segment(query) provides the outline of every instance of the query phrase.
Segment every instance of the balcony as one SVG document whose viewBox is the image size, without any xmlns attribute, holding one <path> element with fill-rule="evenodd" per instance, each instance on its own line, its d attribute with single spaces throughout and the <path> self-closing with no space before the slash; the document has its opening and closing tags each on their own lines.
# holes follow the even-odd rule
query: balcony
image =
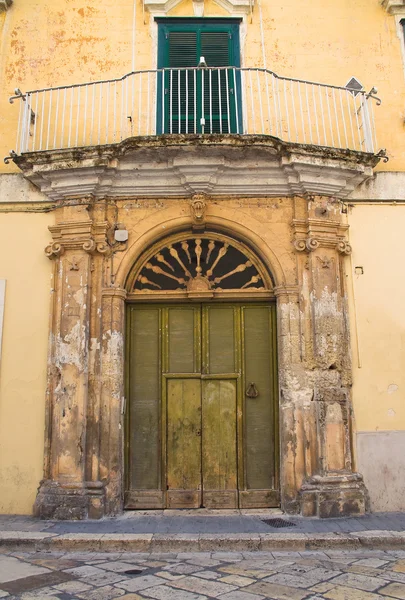
<svg viewBox="0 0 405 600">
<path fill-rule="evenodd" d="M 23 93 L 17 90 L 10 102 L 20 99 L 16 148 L 6 160 L 14 160 L 30 180 L 42 189 L 45 170 L 66 170 L 66 164 L 72 165 L 73 151 L 75 157 L 100 165 L 100 156 L 120 147 L 133 154 L 136 148 L 156 148 L 150 163 L 168 156 L 174 147 L 187 147 L 190 156 L 190 146 L 213 146 L 209 152 L 211 176 L 216 156 L 218 165 L 227 162 L 228 178 L 222 182 L 232 189 L 231 164 L 234 160 L 230 153 L 241 147 L 256 148 L 250 157 L 245 154 L 246 165 L 264 147 L 261 157 L 266 162 L 260 183 L 260 161 L 255 160 L 258 182 L 256 186 L 241 186 L 238 192 L 253 195 L 259 191 L 271 195 L 277 194 L 316 193 L 346 194 L 368 176 L 379 159 L 372 102 L 381 103 L 372 90 L 369 94 L 362 90 L 282 77 L 267 69 L 226 67 L 206 68 L 203 58 L 198 68 L 162 69 L 132 72 L 118 79 L 36 90 Z M 304 179 L 323 165 L 330 184 L 317 186 L 305 185 Z M 340 171 L 343 180 L 334 185 L 331 174 Z M 274 182 L 282 174 L 285 182 L 277 186 Z M 218 153 L 218 145 L 234 149 Z M 300 171 L 300 163 L 305 164 L 305 178 Z M 278 171 L 275 164 L 275 153 L 278 161 Z M 173 188 L 173 195 L 182 190 Z"/>
</svg>

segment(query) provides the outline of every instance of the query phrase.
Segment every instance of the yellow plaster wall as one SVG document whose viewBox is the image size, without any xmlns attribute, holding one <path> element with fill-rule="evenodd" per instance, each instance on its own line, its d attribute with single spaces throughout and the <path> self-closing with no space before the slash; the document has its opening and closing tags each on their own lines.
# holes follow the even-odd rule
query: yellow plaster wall
<svg viewBox="0 0 405 600">
<path fill-rule="evenodd" d="M 49 295 L 52 264 L 45 256 L 43 250 L 49 239 L 48 225 L 53 224 L 53 214 L 42 214 L 2 213 L 0 217 L 0 279 L 6 279 L 6 290 L 2 350 L 0 362 L 0 513 L 30 514 L 42 473 L 44 440 L 44 421 L 47 351 L 49 325 L 48 320 L 50 301 Z"/>
<path fill-rule="evenodd" d="M 155 65 L 156 42 L 149 14 L 143 14 L 142 0 L 127 0 L 101 3 L 97 0 L 39 0 L 33 3 L 28 0 L 19 0 L 1 17 L 4 21 L 0 70 L 2 92 L 0 99 L 0 127 L 4 133 L 0 146 L 0 153 L 3 157 L 14 146 L 17 123 L 17 109 L 8 104 L 7 98 L 17 86 L 23 90 L 83 82 L 122 76 L 131 70 L 134 56 L 136 69 L 149 68 Z M 398 38 L 394 17 L 388 15 L 379 0 L 314 0 L 304 3 L 299 0 L 285 0 L 281 2 L 262 2 L 263 21 L 267 66 L 282 75 L 342 85 L 354 74 L 368 90 L 376 84 L 384 105 L 376 109 L 379 146 L 387 148 L 391 159 L 389 165 L 379 165 L 379 169 L 404 170 L 405 160 L 404 130 L 405 76 L 401 48 L 403 41 Z M 263 66 L 263 50 L 261 42 L 259 11 L 256 5 L 252 19 L 246 18 L 246 36 L 243 61 L 245 66 Z M 174 16 L 193 16 L 192 0 L 185 0 L 170 13 Z M 226 16 L 226 12 L 212 0 L 205 0 L 205 16 Z M 0 165 L 2 171 L 14 171 L 16 167 Z M 134 35 L 134 2 L 136 6 Z"/>
<path fill-rule="evenodd" d="M 356 266 L 363 268 L 364 274 L 353 275 L 353 280 L 349 283 L 353 362 L 353 399 L 357 431 L 382 431 L 405 430 L 405 281 L 403 275 L 405 260 L 403 233 L 405 226 L 405 205 L 356 205 L 349 211 L 350 241 L 353 248 L 352 261 L 352 273 Z M 358 333 L 358 349 L 356 341 L 356 328 Z"/>
</svg>

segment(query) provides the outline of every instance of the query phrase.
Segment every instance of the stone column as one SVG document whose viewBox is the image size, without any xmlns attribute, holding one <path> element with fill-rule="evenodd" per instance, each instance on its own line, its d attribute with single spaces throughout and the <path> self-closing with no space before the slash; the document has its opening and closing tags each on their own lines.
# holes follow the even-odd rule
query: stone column
<svg viewBox="0 0 405 600">
<path fill-rule="evenodd" d="M 92 255 L 97 247 L 94 237 L 94 229 L 87 202 L 78 205 L 61 207 L 57 212 L 57 224 L 49 228 L 54 239 L 45 250 L 46 255 L 55 261 L 52 301 L 49 350 L 44 478 L 41 483 L 35 505 L 35 513 L 42 518 L 56 518 L 61 519 L 84 518 L 89 514 L 90 497 L 102 494 L 101 486 L 88 485 L 86 474 L 86 456 L 88 448 L 89 370 L 89 340 L 93 261 Z"/>
<path fill-rule="evenodd" d="M 301 283 L 300 308 L 300 319 L 302 335 L 302 365 L 306 374 L 301 380 L 304 384 L 302 406 L 302 444 L 304 451 L 305 477 L 300 488 L 299 497 L 302 515 L 309 516 L 329 517 L 365 513 L 367 494 L 361 475 L 352 471 L 350 429 L 351 407 L 351 368 L 347 305 L 344 278 L 344 257 L 352 251 L 345 238 L 347 227 L 341 221 L 340 204 L 324 198 L 315 198 L 309 204 L 307 219 L 294 219 L 295 246 L 297 253 L 297 264 L 298 278 Z"/>
</svg>

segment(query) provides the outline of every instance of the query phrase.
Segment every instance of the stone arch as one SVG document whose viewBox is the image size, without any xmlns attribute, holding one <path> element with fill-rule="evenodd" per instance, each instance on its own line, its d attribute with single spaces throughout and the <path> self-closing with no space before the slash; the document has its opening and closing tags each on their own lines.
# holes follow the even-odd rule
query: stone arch
<svg viewBox="0 0 405 600">
<path fill-rule="evenodd" d="M 205 230 L 225 235 L 236 240 L 248 248 L 258 259 L 263 265 L 270 277 L 275 290 L 283 289 L 289 284 L 281 261 L 272 249 L 254 230 L 248 219 L 244 225 L 220 216 L 206 215 Z M 151 227 L 136 239 L 129 247 L 118 267 L 115 277 L 115 285 L 126 290 L 130 275 L 142 259 L 146 250 L 152 247 L 159 242 L 183 232 L 192 232 L 192 219 L 187 216 L 182 216 L 165 220 L 164 213 L 160 213 L 160 223 Z"/>
</svg>

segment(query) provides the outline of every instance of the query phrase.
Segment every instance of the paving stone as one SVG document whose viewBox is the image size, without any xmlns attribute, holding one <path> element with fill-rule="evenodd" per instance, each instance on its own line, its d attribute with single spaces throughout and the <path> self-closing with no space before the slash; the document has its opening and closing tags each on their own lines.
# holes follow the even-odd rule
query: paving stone
<svg viewBox="0 0 405 600">
<path fill-rule="evenodd" d="M 379 590 L 379 593 L 394 597 L 394 598 L 402 600 L 405 600 L 405 585 L 404 585 L 400 583 L 392 583 L 387 586 Z"/>
<path fill-rule="evenodd" d="M 92 589 L 90 585 L 81 581 L 68 581 L 68 582 L 57 584 L 54 587 L 62 592 L 73 594 L 77 594 L 78 593 L 87 591 Z"/>
<path fill-rule="evenodd" d="M 386 565 L 388 561 L 387 560 L 383 560 L 376 558 L 363 558 L 352 564 L 358 566 L 359 565 L 367 567 L 377 568 Z"/>
<path fill-rule="evenodd" d="M 104 570 L 93 566 L 85 565 L 80 567 L 64 570 L 64 572 L 69 574 L 77 578 L 92 577 L 92 576 L 101 575 L 104 573 Z"/>
<path fill-rule="evenodd" d="M 25 593 L 15 597 L 23 600 L 60 600 L 59 595 L 56 595 L 57 592 L 52 588 L 45 588 L 35 592 Z"/>
<path fill-rule="evenodd" d="M 0 583 L 12 581 L 19 579 L 26 578 L 30 576 L 51 572 L 49 569 L 31 564 L 10 556 L 6 556 L 2 555 L 0 558 Z"/>
<path fill-rule="evenodd" d="M 187 563 L 190 564 L 205 567 L 210 567 L 217 566 L 221 564 L 222 564 L 221 561 L 210 558 L 200 557 L 197 556 L 187 560 Z"/>
<path fill-rule="evenodd" d="M 320 568 L 310 569 L 307 573 L 298 573 L 292 574 L 284 572 L 275 574 L 265 579 L 265 581 L 296 587 L 301 587 L 303 588 L 310 587 L 326 580 L 336 577 L 339 571 L 327 571 Z"/>
<path fill-rule="evenodd" d="M 121 596 L 125 594 L 124 590 L 120 590 L 115 587 L 109 586 L 100 587 L 95 590 L 91 592 L 79 593 L 76 595 L 80 598 L 82 598 L 85 600 L 112 600 Z"/>
<path fill-rule="evenodd" d="M 220 595 L 233 591 L 237 587 L 232 585 L 221 583 L 217 581 L 207 580 L 203 580 L 194 576 L 191 576 L 170 584 L 174 587 L 197 593 L 202 595 L 206 594 L 215 598 Z"/>
<path fill-rule="evenodd" d="M 350 573 L 345 573 L 340 575 L 333 580 L 336 585 L 340 585 L 345 586 L 356 588 L 360 590 L 370 591 L 374 591 L 379 588 L 383 586 L 385 583 L 384 579 L 375 577 L 368 577 L 361 575 Z"/>
<path fill-rule="evenodd" d="M 211 557 L 216 560 L 223 560 L 229 562 L 237 562 L 241 560 L 242 560 L 243 556 L 242 554 L 231 552 L 213 552 L 212 554 L 211 552 Z"/>
<path fill-rule="evenodd" d="M 125 590 L 137 592 L 137 591 L 146 589 L 146 588 L 165 584 L 166 582 L 162 579 L 153 575 L 147 575 L 143 576 L 137 576 L 132 579 L 128 579 L 121 581 L 117 587 L 125 589 Z"/>
<path fill-rule="evenodd" d="M 194 574 L 198 577 L 200 578 L 212 580 L 219 579 L 223 577 L 223 573 L 220 573 L 215 571 L 207 570 L 203 570 L 205 571 L 200 571 Z"/>
<path fill-rule="evenodd" d="M 48 586 L 50 586 L 67 581 L 72 580 L 72 575 L 63 572 L 49 571 L 49 572 L 42 574 L 19 579 L 12 581 L 1 583 L 1 589 L 10 593 L 11 594 L 19 594 Z"/>
<path fill-rule="evenodd" d="M 391 567 L 393 571 L 398 572 L 405 573 L 405 560 L 399 560 Z"/>
<path fill-rule="evenodd" d="M 328 582 L 324 582 L 326 583 L 320 583 L 310 587 L 311 591 L 322 593 L 326 592 L 335 587 L 336 587 L 334 583 Z"/>
<path fill-rule="evenodd" d="M 244 592 L 246 591 L 234 591 L 227 594 L 217 597 L 221 600 L 263 600 L 265 596 Z"/>
<path fill-rule="evenodd" d="M 145 564 L 135 565 L 131 563 L 120 561 L 113 561 L 111 562 L 102 562 L 97 564 L 98 568 L 116 572 L 121 572 L 134 569 L 145 570 L 146 568 Z M 164 565 L 166 563 L 157 563 L 156 566 Z"/>
<path fill-rule="evenodd" d="M 323 594 L 324 598 L 331 600 L 376 600 L 384 597 L 377 594 L 361 590 L 343 586 L 338 586 Z"/>
<path fill-rule="evenodd" d="M 258 569 L 248 568 L 239 568 L 239 566 L 225 566 L 227 567 L 222 567 L 218 570 L 224 573 L 240 575 L 245 576 L 251 576 L 255 578 L 263 578 L 274 574 L 276 571 L 271 571 Z"/>
<path fill-rule="evenodd" d="M 143 592 L 148 598 L 154 598 L 157 600 L 207 600 L 207 596 L 194 593 L 186 591 L 181 591 L 165 585 L 161 586 L 149 588 Z"/>
<path fill-rule="evenodd" d="M 203 567 L 199 566 L 186 564 L 173 564 L 175 565 L 165 566 L 162 570 L 168 571 L 172 573 L 179 574 L 191 574 L 196 572 L 203 569 L 201 568 Z"/>
<path fill-rule="evenodd" d="M 308 591 L 301 590 L 292 587 L 261 581 L 244 588 L 245 592 L 253 593 L 277 600 L 302 600 L 308 595 Z"/>
<path fill-rule="evenodd" d="M 31 564 L 40 566 L 55 570 L 60 570 L 77 567 L 81 565 L 80 561 L 69 560 L 61 558 L 60 559 L 56 558 L 57 559 L 46 558 L 48 559 L 40 559 L 30 560 Z"/>
<path fill-rule="evenodd" d="M 108 585 L 117 583 L 127 578 L 128 575 L 121 574 L 113 572 L 104 572 L 100 575 L 97 575 L 90 577 L 87 576 L 81 579 L 86 583 L 92 586 L 96 587 L 100 587 Z"/>
<path fill-rule="evenodd" d="M 178 579 L 181 579 L 185 577 L 185 575 L 178 575 L 165 571 L 159 571 L 154 574 L 165 579 L 169 581 L 174 581 Z"/>
<path fill-rule="evenodd" d="M 237 575 L 230 575 L 220 579 L 221 584 L 222 583 L 227 583 L 240 587 L 244 587 L 251 584 L 255 582 L 255 580 L 253 579 Z"/>
</svg>

